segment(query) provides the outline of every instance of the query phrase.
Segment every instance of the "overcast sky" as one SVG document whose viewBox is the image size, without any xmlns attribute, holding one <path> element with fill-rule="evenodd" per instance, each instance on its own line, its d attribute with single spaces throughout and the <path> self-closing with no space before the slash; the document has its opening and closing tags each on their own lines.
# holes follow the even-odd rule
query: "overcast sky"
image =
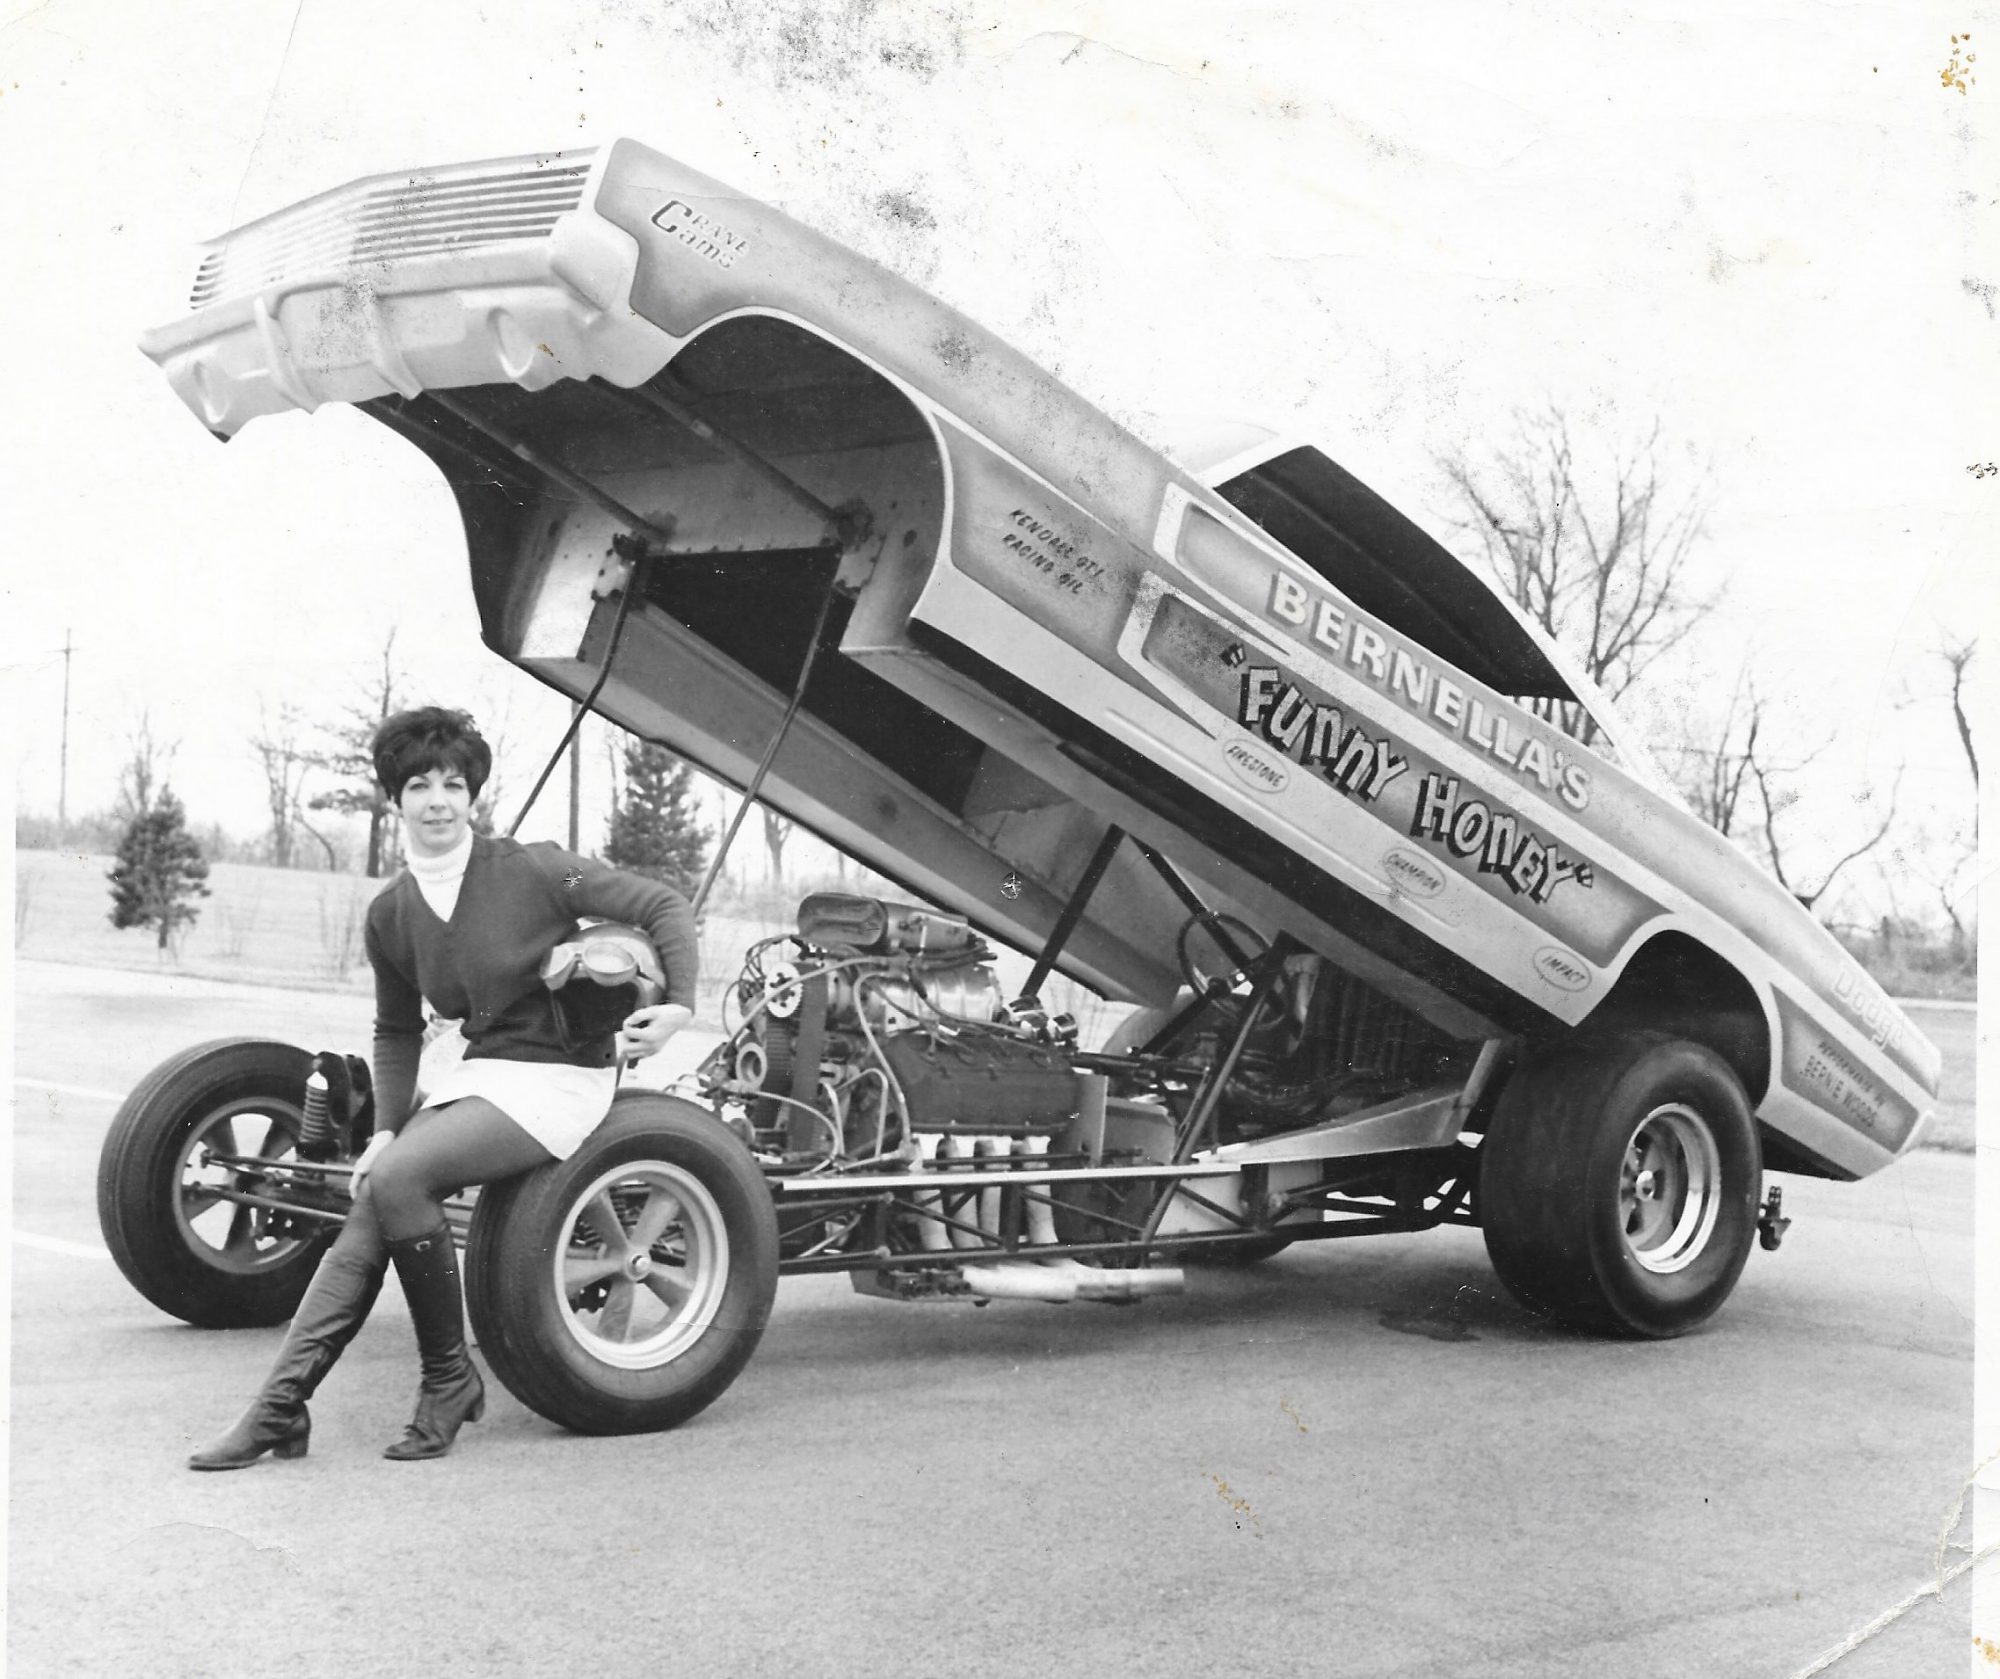
<svg viewBox="0 0 2000 1679">
<path fill-rule="evenodd" d="M 248 747 L 261 703 L 329 713 L 350 695 L 391 629 L 414 693 L 507 716 L 524 783 L 563 711 L 479 648 L 453 506 L 425 459 L 349 409 L 260 419 L 224 449 L 181 406 L 134 339 L 183 310 L 194 241 L 361 174 L 637 136 L 877 257 L 941 294 L 1157 441 L 1187 412 L 1259 419 L 1319 444 L 1435 531 L 1446 508 L 1433 459 L 1509 432 L 1514 409 L 1559 404 L 1587 438 L 1630 436 L 1660 422 L 1667 464 L 1716 496 L 1701 566 L 1728 594 L 1691 678 L 1713 694 L 1748 660 L 1825 755 L 1817 792 L 1884 784 L 1905 761 L 1908 807 L 1948 809 L 1964 777 L 1931 650 L 1990 609 L 1999 481 L 1968 470 L 1999 457 L 1991 83 L 1978 76 L 1991 10 L 1909 4 L 1658 5 L 1639 13 L 1533 5 L 1061 3 L 727 0 L 619 4 L 50 0 L 0 10 L 0 182 L 10 214 L 0 273 L 8 336 L 5 414 L 9 779 L 23 808 L 55 809 L 65 631 L 73 632 L 69 809 L 108 806 L 127 735 L 143 711 L 178 748 L 172 775 L 194 818 L 253 833 L 263 817 Z"/>
</svg>

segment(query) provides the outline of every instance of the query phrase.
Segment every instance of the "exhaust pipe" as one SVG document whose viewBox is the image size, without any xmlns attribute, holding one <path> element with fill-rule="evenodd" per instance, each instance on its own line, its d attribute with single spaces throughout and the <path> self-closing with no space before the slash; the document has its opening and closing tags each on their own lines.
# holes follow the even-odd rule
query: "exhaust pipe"
<svg viewBox="0 0 2000 1679">
<path fill-rule="evenodd" d="M 1026 1240 L 1029 1245 L 1057 1245 L 1059 1238 L 1054 1219 L 1054 1211 L 1046 1190 L 1037 1195 L 1030 1187 L 1026 1192 L 1025 1216 Z M 1047 1156 L 1051 1140 L 1046 1135 L 1024 1139 L 1020 1146 L 1028 1157 Z M 1032 1179 L 1025 1179 L 1025 1183 L 1032 1187 Z"/>
<path fill-rule="evenodd" d="M 919 1238 L 926 1251 L 948 1251 L 952 1246 L 947 1228 L 935 1215 L 919 1219 Z M 943 1138 L 937 1134 L 918 1133 L 915 1138 L 921 1165 L 928 1166 L 937 1158 Z M 935 1190 L 915 1193 L 911 1199 L 917 1208 L 934 1215 L 942 1214 L 941 1196 Z"/>
<path fill-rule="evenodd" d="M 1092 1267 L 1070 1258 L 1022 1259 L 963 1265 L 959 1270 L 972 1294 L 985 1299 L 1022 1299 L 1061 1304 L 1079 1300 L 1126 1304 L 1154 1295 L 1183 1293 L 1185 1273 L 1179 1268 L 1111 1269 Z M 964 1194 L 958 1221 L 979 1225 L 979 1233 L 946 1225 L 934 1216 L 920 1220 L 920 1239 L 926 1251 L 943 1254 L 998 1239 L 1002 1187 L 990 1186 Z M 1041 1157 L 1051 1148 L 1048 1137 L 1018 1138 L 917 1133 L 918 1169 L 942 1161 L 976 1159 L 996 1162 L 1010 1156 Z M 1029 1194 L 1024 1211 L 1027 1248 L 1059 1243 L 1052 1207 L 1044 1196 Z M 913 1203 L 925 1212 L 943 1214 L 946 1174 L 940 1173 L 941 1189 L 914 1192 Z M 1020 1179 L 1024 1191 L 1033 1188 L 1031 1172 Z"/>
<path fill-rule="evenodd" d="M 1104 1269 L 1086 1266 L 1072 1259 L 1056 1259 L 1042 1262 L 1012 1261 L 962 1267 L 961 1272 L 972 1292 L 985 1298 L 1038 1300 L 1051 1303 L 1068 1303 L 1079 1300 L 1127 1304 L 1152 1295 L 1178 1294 L 1184 1291 L 1184 1271 L 1176 1266 L 1139 1269 Z"/>
<path fill-rule="evenodd" d="M 977 1190 L 960 1193 L 956 1201 L 955 1223 L 941 1227 L 947 1237 L 947 1246 L 954 1249 L 982 1247 L 985 1243 L 977 1230 L 962 1227 L 978 1224 L 980 1196 Z M 942 1139 L 937 1156 L 939 1160 L 971 1160 L 977 1153 L 976 1139 L 960 1134 L 946 1134 Z M 940 1210 L 946 1205 L 946 1196 L 942 1193 L 937 1197 Z"/>
</svg>

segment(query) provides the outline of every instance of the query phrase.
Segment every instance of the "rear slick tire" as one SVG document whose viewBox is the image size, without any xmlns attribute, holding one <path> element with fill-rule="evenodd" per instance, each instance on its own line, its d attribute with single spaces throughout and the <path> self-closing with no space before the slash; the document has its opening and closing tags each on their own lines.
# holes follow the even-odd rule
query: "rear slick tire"
<svg viewBox="0 0 2000 1679">
<path fill-rule="evenodd" d="M 750 1152 L 710 1111 L 683 1100 L 636 1090 L 616 1097 L 609 1116 L 570 1157 L 483 1189 L 468 1236 L 464 1267 L 468 1315 L 486 1361 L 505 1386 L 530 1409 L 574 1433 L 605 1435 L 655 1431 L 675 1427 L 715 1401 L 748 1362 L 769 1319 L 778 1276 L 779 1234 L 771 1195 Z"/>
<path fill-rule="evenodd" d="M 1755 1235 L 1761 1160 L 1755 1124 L 1741 1081 L 1723 1058 L 1704 1046 L 1655 1032 L 1626 1031 L 1590 1036 L 1513 1075 L 1496 1109 L 1479 1156 L 1478 1208 L 1489 1256 L 1504 1285 L 1528 1309 L 1582 1331 L 1667 1339 L 1695 1328 L 1719 1310 L 1740 1277 Z"/>
</svg>

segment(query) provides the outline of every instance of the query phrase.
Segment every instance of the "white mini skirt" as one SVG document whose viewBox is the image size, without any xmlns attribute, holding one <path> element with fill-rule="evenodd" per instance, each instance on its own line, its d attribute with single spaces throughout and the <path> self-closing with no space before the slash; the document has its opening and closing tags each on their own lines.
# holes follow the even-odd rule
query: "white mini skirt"
<svg viewBox="0 0 2000 1679">
<path fill-rule="evenodd" d="M 515 1122 L 556 1159 L 568 1158 L 604 1118 L 618 1084 L 617 1067 L 587 1068 L 561 1063 L 546 1063 L 490 1058 L 471 1058 L 440 1069 L 423 1093 L 424 1109 L 469 1097 L 484 1098 Z"/>
</svg>

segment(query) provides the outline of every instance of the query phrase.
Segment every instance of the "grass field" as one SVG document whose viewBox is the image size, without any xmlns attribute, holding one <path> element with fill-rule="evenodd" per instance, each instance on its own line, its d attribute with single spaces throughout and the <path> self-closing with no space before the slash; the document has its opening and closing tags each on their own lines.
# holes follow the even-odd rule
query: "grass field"
<svg viewBox="0 0 2000 1679">
<path fill-rule="evenodd" d="M 212 863 L 198 919 L 174 952 L 161 952 L 152 931 L 115 929 L 110 925 L 109 856 L 23 849 L 16 853 L 15 949 L 25 958 L 307 989 L 366 992 L 371 986 L 361 938 L 368 904 L 385 883 L 354 876 L 225 863 Z M 746 893 L 719 887 L 703 920 L 696 1025 L 722 1030 L 722 996 L 737 977 L 743 951 L 757 940 L 794 930 L 795 903 L 808 892 L 838 885 L 828 879 Z M 1044 989 L 1050 1007 L 1076 1012 L 1087 1042 L 1096 1042 L 1125 1011 L 1057 978 Z M 1000 964 L 1003 985 L 1024 978 L 1029 961 L 1009 955 Z"/>
<path fill-rule="evenodd" d="M 199 918 L 173 952 L 162 952 L 152 931 L 114 929 L 109 922 L 108 856 L 25 850 L 16 854 L 16 950 L 22 957 L 315 990 L 367 991 L 371 984 L 362 942 L 368 904 L 385 883 L 355 876 L 223 863 L 210 865 L 210 896 L 199 903 Z M 704 924 L 704 961 L 698 1018 L 703 1024 L 719 1025 L 719 992 L 735 975 L 736 957 L 748 942 L 788 928 L 784 918 L 759 913 L 756 906 L 719 903 Z"/>
<path fill-rule="evenodd" d="M 382 884 L 359 877 L 214 863 L 199 919 L 174 953 L 160 952 L 151 932 L 114 930 L 109 923 L 108 857 L 49 851 L 16 853 L 16 950 L 22 957 L 91 966 L 137 969 L 292 988 L 366 992 L 370 983 L 361 940 L 367 905 Z M 758 939 L 790 931 L 797 898 L 830 882 L 803 882 L 793 889 L 717 895 L 704 920 L 697 1025 L 723 1029 L 722 996 L 736 977 L 742 951 Z M 1963 1151 L 1973 1148 L 1976 1014 L 1963 1006 L 1914 1002 L 1909 1012 L 1945 1055 L 1937 1119 L 1927 1139 L 1932 1146 Z M 1076 1014 L 1085 1045 L 1097 1043 L 1125 1011 L 1057 978 L 1044 988 L 1049 1006 Z M 1003 987 L 1019 989 L 1029 962 L 1010 953 L 999 965 Z"/>
</svg>

